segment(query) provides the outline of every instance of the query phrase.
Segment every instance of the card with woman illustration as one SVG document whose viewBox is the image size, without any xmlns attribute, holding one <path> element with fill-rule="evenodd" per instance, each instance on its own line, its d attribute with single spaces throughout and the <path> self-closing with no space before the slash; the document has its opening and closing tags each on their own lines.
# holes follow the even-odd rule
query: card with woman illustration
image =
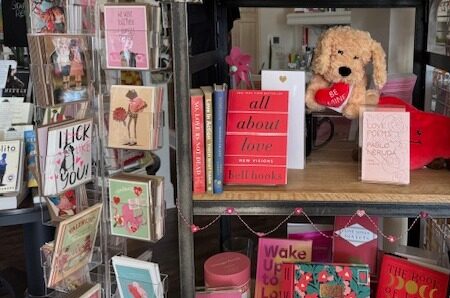
<svg viewBox="0 0 450 298">
<path fill-rule="evenodd" d="M 67 1 L 65 0 L 52 0 L 48 1 L 44 0 L 30 0 L 30 11 L 31 29 L 31 33 L 67 33 L 67 13 L 66 15 Z"/>
<path fill-rule="evenodd" d="M 89 97 L 89 92 L 90 74 L 88 66 L 90 62 L 89 40 L 85 35 L 51 35 L 44 37 L 44 42 L 46 57 L 46 62 L 50 66 L 48 71 L 51 91 L 52 101 L 54 105 L 87 100 Z"/>
<path fill-rule="evenodd" d="M 154 123 L 156 107 L 160 107 L 161 96 L 162 92 L 161 87 L 151 86 L 142 86 L 112 85 L 111 89 L 109 125 L 108 146 L 114 148 L 141 150 L 154 150 L 157 146 L 155 139 L 156 132 Z"/>
<path fill-rule="evenodd" d="M 149 69 L 149 47 L 148 36 L 149 32 L 148 27 L 148 12 L 147 5 L 104 5 L 104 12 L 105 35 L 106 45 L 106 68 L 113 69 L 120 69 L 143 70 Z"/>
</svg>

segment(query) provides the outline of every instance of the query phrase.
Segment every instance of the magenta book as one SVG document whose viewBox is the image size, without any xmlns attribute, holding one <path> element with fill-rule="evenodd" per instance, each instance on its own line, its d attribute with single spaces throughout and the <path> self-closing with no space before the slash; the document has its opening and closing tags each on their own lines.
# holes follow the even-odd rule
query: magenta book
<svg viewBox="0 0 450 298">
<path fill-rule="evenodd" d="M 315 224 L 315 225 L 303 223 L 287 223 L 287 233 L 288 239 L 305 240 L 313 240 L 312 262 L 317 262 L 328 263 L 332 262 L 332 253 L 333 241 L 332 237 L 334 233 L 334 229 L 333 225 L 321 224 Z M 330 236 L 326 238 L 324 235 Z"/>
<path fill-rule="evenodd" d="M 289 263 L 310 262 L 312 254 L 312 241 L 310 240 L 305 241 L 299 240 L 278 239 L 272 238 L 259 238 L 256 279 L 255 293 L 255 297 L 261 298 L 264 297 L 282 297 L 279 295 L 281 288 L 281 267 L 283 263 Z"/>
<path fill-rule="evenodd" d="M 288 91 L 230 90 L 229 92 L 224 164 L 224 184 L 278 185 L 287 184 L 287 143 L 288 121 Z"/>
<path fill-rule="evenodd" d="M 112 69 L 121 69 L 142 70 L 149 69 L 149 52 L 147 14 L 147 5 L 104 5 L 104 12 L 105 33 L 106 47 L 106 67 Z"/>
</svg>

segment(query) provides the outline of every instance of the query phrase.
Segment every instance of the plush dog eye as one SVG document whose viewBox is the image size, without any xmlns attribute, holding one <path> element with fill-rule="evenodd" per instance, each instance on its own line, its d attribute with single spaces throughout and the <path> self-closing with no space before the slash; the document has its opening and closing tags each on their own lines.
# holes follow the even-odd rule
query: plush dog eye
<svg viewBox="0 0 450 298">
<path fill-rule="evenodd" d="M 360 58 L 358 56 L 354 56 L 354 57 L 352 58 L 356 60 Z"/>
<path fill-rule="evenodd" d="M 338 50 L 338 54 L 343 55 L 345 53 L 341 50 Z"/>
</svg>

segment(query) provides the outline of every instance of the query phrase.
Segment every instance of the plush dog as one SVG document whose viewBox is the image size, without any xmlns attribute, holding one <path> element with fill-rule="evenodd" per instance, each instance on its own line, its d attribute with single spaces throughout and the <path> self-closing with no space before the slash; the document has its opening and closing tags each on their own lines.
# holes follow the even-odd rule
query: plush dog
<svg viewBox="0 0 450 298">
<path fill-rule="evenodd" d="M 348 26 L 337 26 L 329 29 L 322 34 L 315 50 L 312 65 L 313 75 L 306 92 L 306 105 L 310 111 L 319 111 L 330 108 L 339 112 L 349 119 L 357 118 L 360 106 L 364 104 L 377 105 L 379 98 L 379 91 L 384 85 L 387 79 L 385 53 L 380 43 L 372 39 L 368 32 L 354 29 Z M 378 90 L 371 89 L 367 91 L 367 76 L 364 68 L 371 60 L 373 65 L 373 77 L 374 85 Z"/>
</svg>

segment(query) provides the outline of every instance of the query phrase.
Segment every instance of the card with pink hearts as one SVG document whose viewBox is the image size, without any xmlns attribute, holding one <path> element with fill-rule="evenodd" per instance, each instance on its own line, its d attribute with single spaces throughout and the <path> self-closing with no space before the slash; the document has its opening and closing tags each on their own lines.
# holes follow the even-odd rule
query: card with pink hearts
<svg viewBox="0 0 450 298">
<path fill-rule="evenodd" d="M 89 182 L 92 178 L 92 140 L 93 118 L 76 121 L 72 121 L 66 124 L 53 125 L 48 127 L 46 135 L 38 132 L 39 153 L 41 178 L 42 178 L 42 195 L 47 196 L 60 194 L 67 190 Z"/>
<path fill-rule="evenodd" d="M 109 192 L 110 220 L 111 234 L 113 235 L 136 239 L 150 241 L 154 233 L 151 223 L 151 190 L 150 186 L 151 182 L 147 179 L 143 180 L 136 177 L 125 174 L 119 174 L 109 178 Z"/>
</svg>

